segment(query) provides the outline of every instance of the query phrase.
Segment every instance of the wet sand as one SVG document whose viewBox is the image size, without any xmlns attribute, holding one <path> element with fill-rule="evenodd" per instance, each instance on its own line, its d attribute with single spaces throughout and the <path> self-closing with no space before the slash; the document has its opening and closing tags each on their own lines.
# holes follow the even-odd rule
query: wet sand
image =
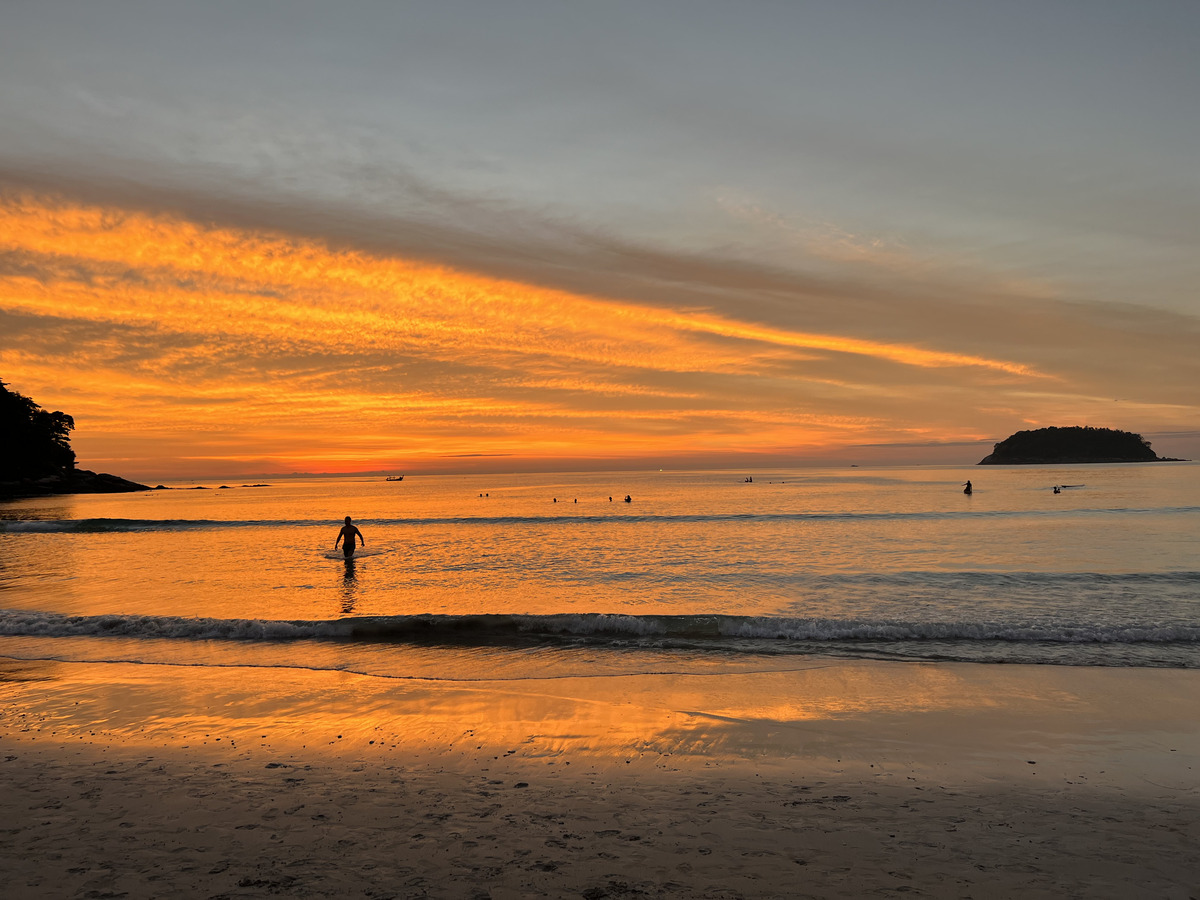
<svg viewBox="0 0 1200 900">
<path fill-rule="evenodd" d="M 0 768 L 4 797 L 0 852 L 5 897 L 586 897 L 1200 897 L 1200 673 L 1187 671 L 824 661 L 787 670 L 712 677 L 657 675 L 475 683 L 411 681 L 298 670 L 3 662 L 0 666 Z"/>
</svg>

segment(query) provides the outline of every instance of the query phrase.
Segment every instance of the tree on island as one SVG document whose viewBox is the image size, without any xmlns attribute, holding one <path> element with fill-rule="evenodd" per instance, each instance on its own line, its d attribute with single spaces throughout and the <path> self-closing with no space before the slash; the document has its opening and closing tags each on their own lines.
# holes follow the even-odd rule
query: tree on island
<svg viewBox="0 0 1200 900">
<path fill-rule="evenodd" d="M 108 493 L 150 490 L 148 486 L 112 475 L 75 468 L 76 455 L 70 445 L 70 433 L 75 427 L 74 418 L 60 411 L 48 412 L 30 398 L 9 389 L 5 383 L 0 382 L 0 498 L 7 499 L 22 496 L 76 493 Z"/>
<path fill-rule="evenodd" d="M 73 418 L 60 411 L 48 412 L 30 398 L 8 389 L 4 382 L 0 381 L 0 432 L 5 436 L 0 445 L 0 478 L 16 480 L 68 474 L 74 470 L 76 456 L 70 445 L 70 433 L 75 427 Z"/>
<path fill-rule="evenodd" d="M 994 445 L 993 453 L 981 460 L 979 465 L 1141 462 L 1167 461 L 1155 454 L 1150 445 L 1141 435 L 1112 429 L 1087 426 L 1051 427 L 1017 432 L 1008 438 Z"/>
</svg>

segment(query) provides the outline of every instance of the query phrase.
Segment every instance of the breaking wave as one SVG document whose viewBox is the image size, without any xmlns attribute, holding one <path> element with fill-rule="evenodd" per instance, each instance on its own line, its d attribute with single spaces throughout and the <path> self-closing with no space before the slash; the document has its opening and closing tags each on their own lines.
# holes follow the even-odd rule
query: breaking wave
<svg viewBox="0 0 1200 900">
<path fill-rule="evenodd" d="M 1200 626 L 1174 624 L 1102 626 L 1090 624 L 866 621 L 733 615 L 661 615 L 585 614 L 517 615 L 506 614 L 352 617 L 324 620 L 257 620 L 109 614 L 86 616 L 34 611 L 0 610 L 0 636 L 77 637 L 120 637 L 191 640 L 272 641 L 322 640 L 391 643 L 440 643 L 458 645 L 525 645 L 536 642 L 622 646 L 635 642 L 657 647 L 719 648 L 769 652 L 771 644 L 838 642 L 1021 642 L 1065 644 L 1200 643 Z"/>
</svg>

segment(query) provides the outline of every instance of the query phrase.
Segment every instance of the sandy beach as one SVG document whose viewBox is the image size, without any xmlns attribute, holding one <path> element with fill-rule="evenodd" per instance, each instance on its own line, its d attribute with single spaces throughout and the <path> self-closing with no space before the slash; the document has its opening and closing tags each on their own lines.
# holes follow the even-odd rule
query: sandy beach
<svg viewBox="0 0 1200 900">
<path fill-rule="evenodd" d="M 663 675 L 463 684 L 374 678 L 323 672 L 107 664 L 5 663 L 0 733 L 5 810 L 0 845 L 7 897 L 638 897 L 1194 897 L 1200 895 L 1200 673 L 1187 671 L 823 661 L 795 668 L 711 679 Z"/>
</svg>

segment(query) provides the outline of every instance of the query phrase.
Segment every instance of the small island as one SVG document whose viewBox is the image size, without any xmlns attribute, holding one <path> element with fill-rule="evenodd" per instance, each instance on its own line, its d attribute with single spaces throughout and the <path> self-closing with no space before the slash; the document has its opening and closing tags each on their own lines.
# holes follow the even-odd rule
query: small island
<svg viewBox="0 0 1200 900">
<path fill-rule="evenodd" d="M 70 433 L 75 427 L 73 417 L 60 411 L 48 412 L 30 398 L 8 389 L 4 382 L 0 381 L 0 431 L 5 435 L 0 445 L 0 499 L 70 493 L 110 493 L 153 490 L 149 486 L 130 481 L 113 475 L 75 468 L 76 455 L 70 446 Z"/>
<path fill-rule="evenodd" d="M 1018 432 L 994 445 L 993 452 L 980 461 L 977 465 L 1036 465 L 1059 464 L 1160 462 L 1178 460 L 1157 456 L 1148 441 L 1138 434 L 1112 429 L 1087 426 L 1051 427 Z"/>
</svg>

